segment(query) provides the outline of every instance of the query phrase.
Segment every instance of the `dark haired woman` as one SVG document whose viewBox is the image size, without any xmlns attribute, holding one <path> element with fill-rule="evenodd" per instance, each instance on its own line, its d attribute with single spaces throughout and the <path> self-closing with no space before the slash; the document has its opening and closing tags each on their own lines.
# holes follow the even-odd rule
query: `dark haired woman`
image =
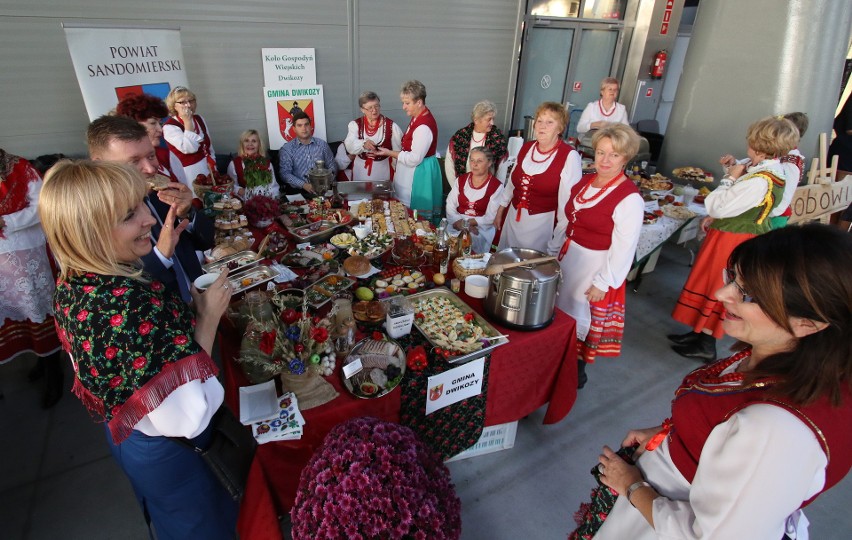
<svg viewBox="0 0 852 540">
<path fill-rule="evenodd" d="M 799 510 L 844 478 L 852 465 L 852 339 L 852 273 L 852 237 L 822 224 L 777 229 L 742 243 L 733 250 L 724 273 L 724 285 L 714 294 L 725 307 L 724 330 L 743 345 L 733 356 L 689 373 L 675 393 L 671 417 L 658 427 L 629 431 L 622 446 L 639 445 L 637 466 L 630 465 L 605 446 L 598 466 L 603 484 L 621 494 L 594 539 L 721 538 L 774 539 L 807 537 L 807 521 Z"/>
<path fill-rule="evenodd" d="M 116 108 L 116 114 L 132 118 L 145 127 L 155 151 L 159 164 L 158 173 L 169 178 L 174 178 L 171 173 L 170 156 L 168 148 L 162 145 L 163 128 L 161 124 L 162 120 L 168 116 L 169 112 L 164 102 L 158 97 L 142 93 L 144 94 L 131 94 L 120 100 Z"/>
</svg>

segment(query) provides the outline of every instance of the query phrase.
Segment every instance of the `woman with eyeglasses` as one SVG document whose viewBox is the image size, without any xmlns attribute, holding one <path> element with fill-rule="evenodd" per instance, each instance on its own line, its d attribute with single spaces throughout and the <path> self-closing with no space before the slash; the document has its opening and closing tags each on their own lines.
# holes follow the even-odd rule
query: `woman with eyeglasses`
<svg viewBox="0 0 852 540">
<path fill-rule="evenodd" d="M 739 341 L 735 355 L 689 373 L 675 392 L 670 418 L 657 427 L 629 431 L 621 444 L 626 447 L 637 446 L 634 467 L 605 446 L 599 460 L 600 482 L 620 494 L 594 539 L 720 538 L 777 539 L 807 538 L 807 520 L 800 510 L 845 477 L 852 466 L 852 339 L 852 237 L 828 226 L 816 224 L 778 229 L 746 241 L 734 248 L 727 262 L 723 283 L 714 296 L 726 310 L 722 323 L 725 332 Z"/>
<path fill-rule="evenodd" d="M 471 246 L 474 253 L 486 253 L 490 252 L 495 233 L 494 220 L 499 206 L 503 185 L 493 173 L 494 156 L 490 150 L 484 147 L 476 147 L 470 150 L 468 162 L 471 171 L 461 175 L 449 193 L 446 203 L 446 213 L 449 225 L 457 231 L 461 231 L 466 220 L 470 223 L 470 229 L 472 242 Z"/>
<path fill-rule="evenodd" d="M 131 94 L 120 100 L 116 108 L 116 114 L 123 116 L 127 116 L 134 119 L 145 128 L 155 150 L 157 159 L 159 164 L 157 173 L 166 177 L 172 178 L 169 148 L 161 145 L 163 133 L 162 121 L 169 115 L 169 110 L 161 98 L 143 93 L 141 94 Z"/>
<path fill-rule="evenodd" d="M 216 170 L 216 158 L 207 124 L 201 116 L 195 113 L 197 106 L 196 95 L 184 86 L 177 86 L 171 90 L 165 101 L 170 115 L 163 127 L 163 135 L 170 153 L 171 170 L 177 178 L 191 189 L 196 178 L 199 174 L 207 176 Z"/>
<path fill-rule="evenodd" d="M 708 215 L 700 224 L 707 234 L 671 316 L 677 321 L 689 325 L 693 330 L 683 334 L 671 334 L 666 337 L 673 342 L 672 349 L 681 356 L 699 359 L 707 363 L 716 360 L 715 340 L 723 335 L 724 306 L 712 294 L 722 285 L 721 272 L 732 250 L 742 242 L 771 229 L 770 213 L 781 203 L 786 179 L 785 168 L 779 159 L 798 145 L 799 131 L 792 122 L 782 117 L 768 117 L 751 124 L 747 133 L 749 163 L 732 165 L 718 187 L 705 198 L 705 205 Z"/>
<path fill-rule="evenodd" d="M 352 181 L 390 181 L 393 177 L 394 168 L 388 156 L 377 155 L 376 151 L 380 148 L 392 151 L 400 151 L 403 133 L 400 127 L 388 117 L 382 115 L 380 99 L 376 92 L 366 91 L 360 95 L 358 102 L 362 116 L 348 123 L 348 131 L 344 144 L 347 154 L 355 155 L 352 165 Z"/>
<path fill-rule="evenodd" d="M 622 124 L 602 124 L 591 139 L 595 155 L 595 173 L 583 176 L 571 189 L 567 203 L 558 211 L 557 226 L 548 252 L 557 256 L 562 270 L 562 278 L 556 305 L 575 319 L 578 344 L 578 388 L 582 388 L 588 379 L 584 368 L 598 356 L 620 356 L 624 327 L 625 305 L 625 281 L 633 262 L 643 221 L 644 202 L 637 188 L 624 174 L 625 165 L 634 158 L 639 148 L 639 137 L 633 129 Z"/>
</svg>

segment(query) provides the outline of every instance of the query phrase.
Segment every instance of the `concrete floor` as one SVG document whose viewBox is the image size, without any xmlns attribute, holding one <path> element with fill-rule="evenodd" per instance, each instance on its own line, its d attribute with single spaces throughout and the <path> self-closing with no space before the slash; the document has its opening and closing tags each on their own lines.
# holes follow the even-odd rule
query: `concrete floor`
<svg viewBox="0 0 852 540">
<path fill-rule="evenodd" d="M 603 444 L 617 446 L 629 428 L 657 425 L 668 413 L 673 390 L 687 371 L 700 365 L 671 353 L 664 334 L 682 330 L 668 316 L 688 272 L 689 254 L 680 247 L 667 245 L 654 272 L 646 275 L 639 293 L 628 292 L 626 341 L 621 359 L 603 359 L 588 369 L 590 380 L 568 417 L 557 425 L 542 425 L 543 409 L 520 422 L 514 448 L 448 464 L 462 502 L 464 540 L 564 539 L 574 526 L 572 517 L 581 502 L 586 501 L 594 482 L 589 472 Z M 33 359 L 22 358 L 0 367 L 0 434 L 0 539 L 147 539 L 147 530 L 129 484 L 109 455 L 102 426 L 94 424 L 81 404 L 69 393 L 50 411 L 40 410 L 38 388 L 25 380 Z M 812 539 L 846 539 L 852 537 L 852 478 L 848 477 L 807 509 Z M 731 342 L 721 342 L 719 352 Z"/>
</svg>

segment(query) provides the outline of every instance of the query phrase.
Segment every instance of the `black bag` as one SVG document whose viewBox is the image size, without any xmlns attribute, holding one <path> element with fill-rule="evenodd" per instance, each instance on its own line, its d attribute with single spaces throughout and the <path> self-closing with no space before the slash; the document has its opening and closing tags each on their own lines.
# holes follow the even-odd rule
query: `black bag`
<svg viewBox="0 0 852 540">
<path fill-rule="evenodd" d="M 240 501 L 245 491 L 246 481 L 255 452 L 257 443 L 249 429 L 241 424 L 229 409 L 223 404 L 210 421 L 214 431 L 208 448 L 204 449 L 197 447 L 184 438 L 170 438 L 176 442 L 192 449 L 199 454 L 216 477 L 235 501 Z"/>
</svg>

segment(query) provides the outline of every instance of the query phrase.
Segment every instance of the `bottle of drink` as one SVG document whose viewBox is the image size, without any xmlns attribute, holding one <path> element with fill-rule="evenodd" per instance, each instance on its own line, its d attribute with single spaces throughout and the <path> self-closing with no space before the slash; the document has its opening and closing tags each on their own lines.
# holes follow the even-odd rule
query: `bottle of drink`
<svg viewBox="0 0 852 540">
<path fill-rule="evenodd" d="M 462 229 L 458 237 L 458 248 L 457 252 L 459 257 L 469 257 L 471 254 L 471 250 L 472 240 L 470 231 L 469 220 L 464 219 Z"/>
<path fill-rule="evenodd" d="M 436 246 L 433 253 L 436 270 L 441 273 L 445 273 L 448 271 L 449 251 L 449 247 L 447 235 L 447 221 L 445 217 L 440 223 L 436 233 Z"/>
</svg>

